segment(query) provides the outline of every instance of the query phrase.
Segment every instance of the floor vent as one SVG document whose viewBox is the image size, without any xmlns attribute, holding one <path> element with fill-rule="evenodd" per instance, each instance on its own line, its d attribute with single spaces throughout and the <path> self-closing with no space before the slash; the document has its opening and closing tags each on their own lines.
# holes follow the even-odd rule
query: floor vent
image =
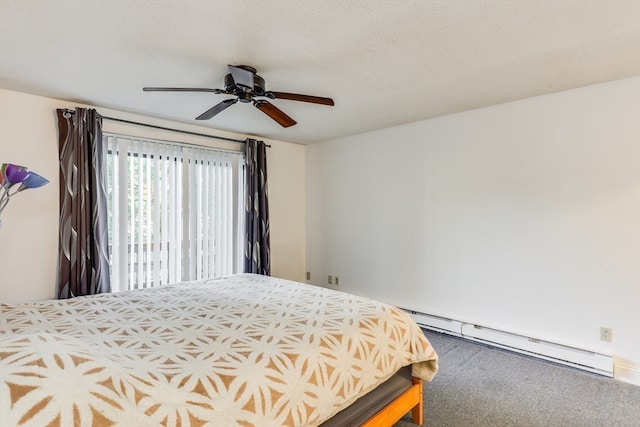
<svg viewBox="0 0 640 427">
<path fill-rule="evenodd" d="M 613 378 L 613 355 L 601 353 L 539 339 L 491 328 L 409 310 L 406 310 L 418 324 L 425 328 L 484 343 L 490 345 L 577 368 Z"/>
</svg>

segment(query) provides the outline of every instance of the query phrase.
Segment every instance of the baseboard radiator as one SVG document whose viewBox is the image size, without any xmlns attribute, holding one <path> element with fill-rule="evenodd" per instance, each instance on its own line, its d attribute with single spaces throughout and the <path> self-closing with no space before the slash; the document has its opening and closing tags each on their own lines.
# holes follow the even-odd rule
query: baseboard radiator
<svg viewBox="0 0 640 427">
<path fill-rule="evenodd" d="M 613 356 L 601 353 L 516 334 L 496 329 L 423 313 L 416 312 L 411 310 L 406 310 L 417 323 L 424 328 L 468 339 L 501 348 L 584 370 L 613 378 Z"/>
</svg>

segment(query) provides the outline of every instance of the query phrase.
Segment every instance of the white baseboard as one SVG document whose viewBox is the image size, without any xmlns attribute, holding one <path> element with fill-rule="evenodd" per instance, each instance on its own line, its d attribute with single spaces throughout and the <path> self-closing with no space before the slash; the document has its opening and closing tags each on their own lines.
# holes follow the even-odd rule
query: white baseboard
<svg viewBox="0 0 640 427">
<path fill-rule="evenodd" d="M 479 325 L 413 311 L 406 310 L 418 324 L 426 328 L 498 347 L 591 372 L 610 377 L 614 377 L 614 367 L 612 355 L 549 341 L 543 339 L 529 337 L 515 333 L 486 327 Z M 627 382 L 636 383 L 640 378 L 640 371 L 634 368 L 626 366 L 617 367 L 615 378 L 623 376 Z"/>
<path fill-rule="evenodd" d="M 614 367 L 614 378 L 618 380 L 638 386 L 640 386 L 640 367 L 636 366 L 632 366 L 621 364 L 616 363 Z"/>
</svg>

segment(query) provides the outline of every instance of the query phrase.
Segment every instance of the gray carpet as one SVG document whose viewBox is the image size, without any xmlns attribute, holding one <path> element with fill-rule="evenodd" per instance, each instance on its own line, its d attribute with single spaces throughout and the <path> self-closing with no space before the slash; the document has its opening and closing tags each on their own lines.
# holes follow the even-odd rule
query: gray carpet
<svg viewBox="0 0 640 427">
<path fill-rule="evenodd" d="M 439 355 L 440 371 L 431 383 L 425 383 L 425 421 L 423 426 L 434 427 L 588 427 L 640 427 L 640 387 L 628 384 L 605 377 L 442 334 L 424 331 Z M 415 427 L 408 416 L 395 427 Z"/>
</svg>

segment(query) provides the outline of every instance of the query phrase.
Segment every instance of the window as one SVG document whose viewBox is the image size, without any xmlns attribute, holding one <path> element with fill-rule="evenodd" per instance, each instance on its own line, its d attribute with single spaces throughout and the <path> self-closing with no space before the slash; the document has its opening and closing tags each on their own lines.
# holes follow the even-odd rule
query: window
<svg viewBox="0 0 640 427">
<path fill-rule="evenodd" d="M 108 216 L 112 287 L 113 291 L 150 287 L 181 281 L 223 276 L 240 271 L 242 245 L 238 242 L 242 235 L 243 211 L 240 204 L 244 198 L 243 168 L 244 154 L 104 133 L 107 164 Z"/>
</svg>

